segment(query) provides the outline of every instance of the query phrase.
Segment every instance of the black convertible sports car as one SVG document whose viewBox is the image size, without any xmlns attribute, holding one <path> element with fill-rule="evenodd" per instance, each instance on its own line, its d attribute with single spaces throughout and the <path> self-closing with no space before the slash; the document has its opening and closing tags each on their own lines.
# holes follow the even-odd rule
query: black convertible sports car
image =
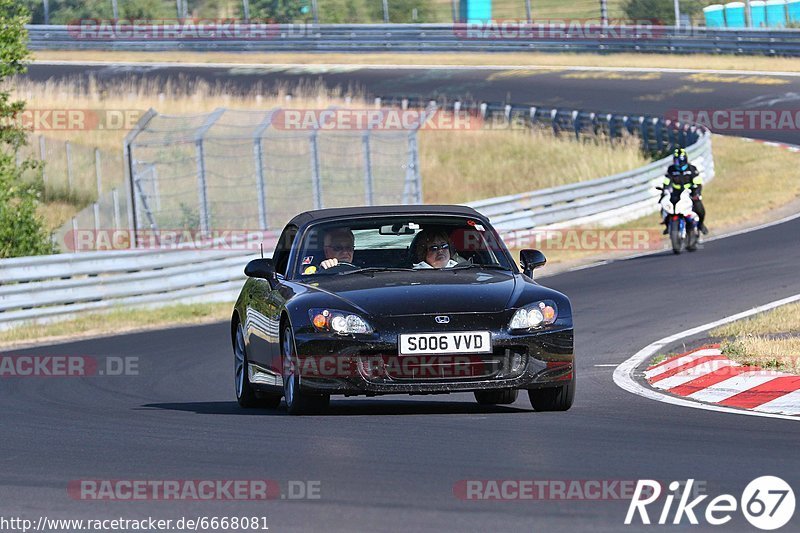
<svg viewBox="0 0 800 533">
<path fill-rule="evenodd" d="M 471 390 L 480 404 L 510 404 L 516 400 L 519 389 L 526 389 L 534 410 L 569 410 L 573 400 L 575 385 L 572 312 L 567 296 L 533 282 L 533 269 L 545 264 L 544 255 L 535 250 L 521 250 L 521 274 L 504 244 L 485 216 L 466 206 L 403 206 L 324 209 L 299 214 L 286 225 L 270 258 L 252 260 L 244 269 L 248 278 L 235 305 L 231 325 L 235 364 L 235 391 L 240 406 L 278 406 L 283 396 L 290 415 L 323 410 L 333 395 L 434 394 Z"/>
</svg>

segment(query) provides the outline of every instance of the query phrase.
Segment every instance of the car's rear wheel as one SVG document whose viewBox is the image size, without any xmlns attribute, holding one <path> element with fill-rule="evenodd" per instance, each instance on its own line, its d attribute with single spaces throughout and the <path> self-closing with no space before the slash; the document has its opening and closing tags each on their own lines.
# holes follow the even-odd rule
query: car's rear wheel
<svg viewBox="0 0 800 533">
<path fill-rule="evenodd" d="M 565 411 L 571 408 L 574 399 L 575 389 L 575 373 L 573 369 L 572 377 L 569 382 L 557 387 L 553 387 L 540 389 L 532 389 L 528 390 L 529 399 L 531 404 L 536 411 Z"/>
<path fill-rule="evenodd" d="M 253 407 L 269 407 L 274 408 L 280 404 L 281 395 L 277 395 L 257 392 L 253 387 L 248 378 L 249 370 L 249 366 L 244 338 L 244 333 L 241 324 L 237 325 L 234 347 L 235 390 L 238 404 L 242 407 L 248 408 Z"/>
<path fill-rule="evenodd" d="M 487 390 L 475 391 L 474 394 L 477 403 L 481 405 L 495 405 L 512 404 L 517 400 L 519 391 L 516 389 L 504 389 L 502 390 Z"/>
<path fill-rule="evenodd" d="M 313 395 L 300 390 L 300 377 L 295 356 L 295 345 L 292 331 L 290 327 L 286 327 L 283 334 L 281 346 L 283 365 L 284 397 L 287 407 L 287 412 L 291 415 L 300 415 L 320 412 L 328 407 L 330 400 L 330 395 Z"/>
</svg>

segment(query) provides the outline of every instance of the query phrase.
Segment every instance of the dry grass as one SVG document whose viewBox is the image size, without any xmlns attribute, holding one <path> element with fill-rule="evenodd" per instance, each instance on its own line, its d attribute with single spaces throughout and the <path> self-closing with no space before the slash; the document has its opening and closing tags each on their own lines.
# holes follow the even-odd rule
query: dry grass
<svg viewBox="0 0 800 533">
<path fill-rule="evenodd" d="M 480 65 L 497 66 L 544 66 L 548 67 L 585 66 L 616 68 L 629 67 L 649 69 L 656 68 L 669 68 L 787 72 L 800 72 L 800 59 L 792 58 L 752 56 L 743 61 L 742 56 L 728 55 L 683 55 L 677 64 L 674 56 L 666 54 L 611 54 L 607 55 L 558 53 L 472 53 L 466 54 L 414 53 L 269 53 L 249 52 L 235 53 L 213 52 L 127 52 L 105 51 L 36 51 L 34 57 L 38 60 L 129 62 L 232 63 L 271 65 L 284 64 L 336 64 L 359 65 L 443 65 L 466 66 Z"/>
<path fill-rule="evenodd" d="M 800 302 L 779 307 L 767 312 L 716 328 L 709 333 L 714 337 L 723 337 L 722 348 L 723 353 L 740 364 L 778 370 L 800 374 Z"/>
<path fill-rule="evenodd" d="M 783 333 L 795 333 L 800 334 L 800 303 L 792 303 L 777 308 L 768 312 L 716 328 L 709 333 L 713 336 L 722 337 L 744 337 L 748 335 L 765 335 Z"/>
<path fill-rule="evenodd" d="M 118 308 L 108 312 L 87 314 L 74 319 L 44 325 L 26 324 L 4 331 L 0 331 L 0 348 L 7 348 L 31 343 L 42 344 L 83 337 L 94 337 L 148 329 L 168 328 L 172 326 L 198 324 L 223 321 L 230 319 L 232 308 L 232 303 L 209 303 L 207 304 L 182 304 L 156 308 Z"/>
<path fill-rule="evenodd" d="M 473 200 L 517 193 L 587 180 L 633 169 L 649 163 L 641 152 L 638 140 L 632 137 L 616 143 L 591 140 L 579 142 L 569 135 L 554 138 L 552 133 L 535 130 L 500 130 L 459 132 L 423 131 L 420 138 L 420 161 L 423 179 L 423 191 L 426 203 L 460 203 Z"/>
<path fill-rule="evenodd" d="M 731 359 L 745 366 L 756 366 L 766 369 L 772 369 L 800 375 L 800 336 L 786 337 L 777 338 L 768 336 L 754 335 L 723 341 L 722 346 L 722 352 Z"/>
</svg>

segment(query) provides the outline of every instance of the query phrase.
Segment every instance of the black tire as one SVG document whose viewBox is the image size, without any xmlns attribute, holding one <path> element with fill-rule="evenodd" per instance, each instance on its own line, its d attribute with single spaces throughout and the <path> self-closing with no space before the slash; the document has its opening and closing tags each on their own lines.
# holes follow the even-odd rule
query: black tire
<svg viewBox="0 0 800 533">
<path fill-rule="evenodd" d="M 280 403 L 281 395 L 262 393 L 256 391 L 248 379 L 249 371 L 249 365 L 244 338 L 244 333 L 241 324 L 237 324 L 236 333 L 236 337 L 234 340 L 234 366 L 235 390 L 237 401 L 240 407 L 246 408 L 265 407 L 276 408 Z"/>
<path fill-rule="evenodd" d="M 284 397 L 289 415 L 303 415 L 323 412 L 330 404 L 330 395 L 314 395 L 302 392 L 300 386 L 300 377 L 295 371 L 296 367 L 294 355 L 295 349 L 293 334 L 291 328 L 287 326 L 284 330 L 281 342 L 281 351 L 283 366 Z"/>
<path fill-rule="evenodd" d="M 503 389 L 501 390 L 488 390 L 474 391 L 475 398 L 478 404 L 483 405 L 502 405 L 513 404 L 517 399 L 519 390 L 515 389 Z"/>
<path fill-rule="evenodd" d="M 572 379 L 567 383 L 561 386 L 548 388 L 528 390 L 529 399 L 532 406 L 536 411 L 564 411 L 569 410 L 573 403 L 575 391 L 575 373 L 573 369 Z"/>
<path fill-rule="evenodd" d="M 687 232 L 687 240 L 686 251 L 693 252 L 697 250 L 698 241 L 699 239 L 699 230 L 695 228 L 692 229 Z"/>
<path fill-rule="evenodd" d="M 681 236 L 680 228 L 678 224 L 672 224 L 670 228 L 670 238 L 672 246 L 673 252 L 676 254 L 680 254 L 683 250 L 684 245 L 684 241 Z"/>
</svg>

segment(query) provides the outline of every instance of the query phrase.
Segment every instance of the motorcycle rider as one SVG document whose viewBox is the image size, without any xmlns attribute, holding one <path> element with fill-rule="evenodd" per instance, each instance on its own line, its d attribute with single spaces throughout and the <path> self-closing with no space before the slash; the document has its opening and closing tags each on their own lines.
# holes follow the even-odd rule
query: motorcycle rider
<svg viewBox="0 0 800 533">
<path fill-rule="evenodd" d="M 679 191 L 690 188 L 693 205 L 693 211 L 697 214 L 699 221 L 699 229 L 703 234 L 707 234 L 708 230 L 704 224 L 705 210 L 702 200 L 702 190 L 703 180 L 695 166 L 689 163 L 686 150 L 678 146 L 673 153 L 673 164 L 669 166 L 663 180 L 663 194 L 670 194 L 672 190 Z M 668 234 L 668 217 L 664 215 L 663 222 L 665 228 L 662 234 Z"/>
</svg>

